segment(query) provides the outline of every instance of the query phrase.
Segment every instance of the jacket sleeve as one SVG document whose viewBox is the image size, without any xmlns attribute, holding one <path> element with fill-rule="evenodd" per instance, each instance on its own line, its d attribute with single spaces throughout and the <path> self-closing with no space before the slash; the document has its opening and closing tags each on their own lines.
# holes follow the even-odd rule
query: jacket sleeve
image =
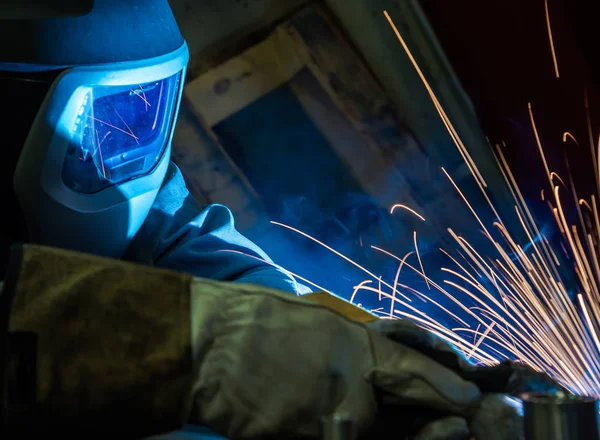
<svg viewBox="0 0 600 440">
<path fill-rule="evenodd" d="M 171 163 L 164 183 L 143 226 L 134 238 L 126 254 L 126 259 L 192 274 L 197 277 L 261 285 L 297 294 L 308 293 L 309 289 L 298 284 L 293 277 L 274 264 L 260 248 L 236 230 L 232 213 L 226 206 L 215 204 L 201 209 L 187 189 L 182 174 L 175 165 Z"/>
</svg>

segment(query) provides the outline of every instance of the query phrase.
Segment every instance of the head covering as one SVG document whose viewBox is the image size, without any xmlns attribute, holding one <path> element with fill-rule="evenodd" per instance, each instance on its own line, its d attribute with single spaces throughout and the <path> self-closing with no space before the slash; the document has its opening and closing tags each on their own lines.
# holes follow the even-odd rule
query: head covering
<svg viewBox="0 0 600 440">
<path fill-rule="evenodd" d="M 168 168 L 170 145 L 180 101 L 188 56 L 187 47 L 171 11 L 167 0 L 96 0 L 90 12 L 67 16 L 36 19 L 0 20 L 0 41 L 13 43 L 0 45 L 0 101 L 10 104 L 9 115 L 0 122 L 6 160 L 2 160 L 0 196 L 6 201 L 12 229 L 2 233 L 1 247 L 24 239 L 24 223 L 31 241 L 49 245 L 114 257 L 120 257 L 146 217 Z"/>
</svg>

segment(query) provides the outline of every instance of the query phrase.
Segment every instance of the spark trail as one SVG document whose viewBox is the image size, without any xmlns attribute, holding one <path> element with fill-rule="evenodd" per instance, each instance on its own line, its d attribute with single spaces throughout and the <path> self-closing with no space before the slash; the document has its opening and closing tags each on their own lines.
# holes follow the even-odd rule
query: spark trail
<svg viewBox="0 0 600 440">
<path fill-rule="evenodd" d="M 442 279 L 434 280 L 426 274 L 419 254 L 416 230 L 413 235 L 414 249 L 402 258 L 382 248 L 372 248 L 397 261 L 399 266 L 394 280 L 386 280 L 324 243 L 295 228 L 279 223 L 274 224 L 300 234 L 317 243 L 365 273 L 366 279 L 355 286 L 345 297 L 355 304 L 362 294 L 376 295 L 382 303 L 389 302 L 389 307 L 382 304 L 369 311 L 383 319 L 409 319 L 452 344 L 474 363 L 492 366 L 507 357 L 548 373 L 574 393 L 600 397 L 600 218 L 595 194 L 586 199 L 579 199 L 571 175 L 567 182 L 550 169 L 537 129 L 532 103 L 528 104 L 531 127 L 552 192 L 541 190 L 542 199 L 546 202 L 562 235 L 560 247 L 567 256 L 577 277 L 576 295 L 570 295 L 571 285 L 567 286 L 561 277 L 559 253 L 537 224 L 509 167 L 499 144 L 493 148 L 497 163 L 514 200 L 514 208 L 521 231 L 509 231 L 487 193 L 487 184 L 397 27 L 386 10 L 384 15 L 418 74 L 449 134 L 469 169 L 496 220 L 487 225 L 447 171 L 441 170 L 481 228 L 494 253 L 480 251 L 457 231 L 448 228 L 448 234 L 455 246 L 454 251 L 441 250 L 449 261 L 448 267 L 441 267 Z M 586 107 L 593 170 L 597 185 L 600 191 L 599 168 L 596 152 L 600 150 L 600 141 L 595 146 L 586 96 Z M 424 294 L 402 282 L 407 270 L 423 279 L 430 290 Z M 548 9 L 546 1 L 546 17 L 556 77 L 559 73 Z M 425 217 L 400 201 L 390 209 L 390 215 L 400 208 L 428 224 Z M 578 223 L 574 224 L 565 216 L 566 206 L 576 209 Z M 579 142 L 567 131 L 562 140 L 579 146 Z M 411 297 L 426 301 L 426 308 L 411 301 Z M 521 243 L 515 238 L 517 233 L 528 239 Z M 451 304 L 458 312 L 454 312 L 442 303 Z"/>
</svg>

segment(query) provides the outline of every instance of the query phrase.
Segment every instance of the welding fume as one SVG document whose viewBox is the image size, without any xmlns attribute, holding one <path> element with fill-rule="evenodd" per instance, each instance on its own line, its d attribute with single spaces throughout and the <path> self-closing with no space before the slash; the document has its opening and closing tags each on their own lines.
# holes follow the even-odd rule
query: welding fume
<svg viewBox="0 0 600 440">
<path fill-rule="evenodd" d="M 21 438 L 42 433 L 94 437 L 139 438 L 161 435 L 235 439 L 292 438 L 364 438 L 516 440 L 523 437 L 523 421 L 504 396 L 529 391 L 556 391 L 561 387 L 546 376 L 510 362 L 491 368 L 470 366 L 450 345 L 405 320 L 359 322 L 300 296 L 310 290 L 275 265 L 261 249 L 237 231 L 231 211 L 223 205 L 200 206 L 188 192 L 183 176 L 171 159 L 171 142 L 184 89 L 189 53 L 167 0 L 96 0 L 85 10 L 68 11 L 69 1 L 31 17 L 25 8 L 0 12 L 0 98 L 6 111 L 2 118 L 3 150 L 1 190 L 5 222 L 1 232 L 3 282 L 0 306 L 2 333 L 0 347 L 2 438 Z M 200 434 L 191 427 L 204 426 L 216 434 Z M 344 431 L 331 421 L 344 420 Z"/>
</svg>

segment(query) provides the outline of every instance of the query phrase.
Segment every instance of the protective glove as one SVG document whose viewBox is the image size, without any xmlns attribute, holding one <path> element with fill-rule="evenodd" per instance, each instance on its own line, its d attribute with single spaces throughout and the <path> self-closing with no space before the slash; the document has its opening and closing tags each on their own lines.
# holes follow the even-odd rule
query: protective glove
<svg viewBox="0 0 600 440">
<path fill-rule="evenodd" d="M 476 411 L 480 397 L 477 387 L 461 379 L 453 372 L 414 350 L 392 341 L 330 310 L 297 297 L 251 285 L 232 286 L 195 279 L 192 286 L 192 318 L 194 357 L 198 373 L 194 386 L 191 422 L 204 424 L 234 439 L 271 438 L 319 438 L 319 419 L 335 413 L 350 416 L 359 434 L 369 433 L 378 411 L 378 403 L 385 399 L 401 407 L 393 421 L 404 420 L 392 432 L 394 438 L 416 434 L 422 425 L 415 426 L 412 420 L 402 417 L 402 411 L 417 407 L 441 416 L 456 415 L 467 417 Z"/>
<path fill-rule="evenodd" d="M 566 389 L 548 375 L 534 370 L 528 366 L 509 361 L 505 361 L 493 367 L 474 367 L 451 345 L 432 333 L 408 320 L 379 320 L 368 324 L 369 328 L 397 342 L 417 350 L 435 360 L 458 374 L 464 379 L 476 383 L 483 395 L 483 400 L 476 413 L 469 421 L 469 431 L 478 439 L 495 440 L 523 438 L 523 423 L 521 418 L 513 407 L 506 402 L 505 394 L 516 396 L 522 393 L 534 391 L 541 392 L 555 392 L 560 391 L 568 393 Z M 451 438 L 450 432 L 458 431 L 458 426 L 462 423 L 465 430 L 467 426 L 467 421 L 455 417 L 438 420 L 430 425 L 432 438 L 442 439 Z"/>
<path fill-rule="evenodd" d="M 415 349 L 456 372 L 466 380 L 476 383 L 483 393 L 503 393 L 516 396 L 525 392 L 555 392 L 560 391 L 569 393 L 565 388 L 545 373 L 535 371 L 531 367 L 511 361 L 504 361 L 494 367 L 476 367 L 472 365 L 451 345 L 434 334 L 408 320 L 400 319 L 396 320 L 379 320 L 368 324 L 369 328 L 397 342 Z"/>
<path fill-rule="evenodd" d="M 184 404 L 193 383 L 189 318 L 189 299 L 191 276 L 47 247 L 28 245 L 13 248 L 0 300 L 0 378 L 1 438 L 34 438 L 51 434 L 77 438 L 138 438 L 177 429 L 184 424 L 186 415 Z"/>
<path fill-rule="evenodd" d="M 468 367 L 469 363 L 448 343 L 429 331 L 406 319 L 381 319 L 368 323 L 369 328 L 386 337 L 399 343 L 409 346 L 422 352 L 426 352 L 441 361 L 452 366 L 453 369 L 464 368 Z"/>
<path fill-rule="evenodd" d="M 296 438 L 318 439 L 321 417 L 339 413 L 347 414 L 354 422 L 359 434 L 368 435 L 387 398 L 407 412 L 417 407 L 434 414 L 467 418 L 476 415 L 482 399 L 478 388 L 445 367 L 410 348 L 390 340 L 323 307 L 280 292 L 256 286 L 208 281 L 173 272 L 39 246 L 26 246 L 13 259 L 13 267 L 3 293 L 1 310 L 8 337 L 4 348 L 7 386 L 2 392 L 8 422 L 48 433 L 74 431 L 87 437 L 108 434 L 137 438 L 175 429 L 185 422 L 205 425 L 233 439 Z M 418 440 L 429 439 L 407 418 L 393 429 L 393 438 L 421 435 Z"/>
</svg>

